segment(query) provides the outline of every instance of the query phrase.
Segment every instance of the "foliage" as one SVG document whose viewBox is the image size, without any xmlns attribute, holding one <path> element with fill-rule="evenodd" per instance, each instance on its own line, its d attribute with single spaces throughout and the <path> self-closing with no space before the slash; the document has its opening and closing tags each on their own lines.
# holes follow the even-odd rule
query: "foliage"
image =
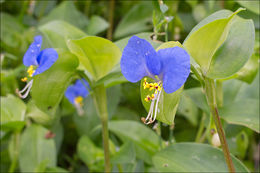
<svg viewBox="0 0 260 173">
<path fill-rule="evenodd" d="M 1 119 L 1 153 L 0 172 L 102 172 L 107 170 L 107 156 L 109 152 L 111 172 L 224 172 L 228 171 L 221 147 L 216 146 L 212 138 L 218 128 L 212 118 L 207 89 L 207 81 L 213 81 L 217 106 L 233 162 L 237 172 L 255 172 L 259 171 L 259 120 L 259 22 L 259 1 L 204 1 L 191 0 L 162 1 L 115 1 L 114 11 L 112 1 L 67 1 L 63 0 L 43 1 L 9 1 L 1 0 L 1 7 Z M 149 42 L 156 51 L 179 46 L 187 51 L 191 59 L 191 71 L 185 84 L 176 91 L 170 94 L 162 91 L 158 108 L 157 122 L 151 125 L 144 125 L 141 120 L 149 111 L 151 104 L 145 101 L 146 96 L 153 93 L 143 88 L 144 79 L 137 83 L 129 83 L 121 72 L 120 61 L 124 49 L 133 35 Z M 32 77 L 33 83 L 29 97 L 22 99 L 17 96 L 16 89 L 26 86 L 21 80 L 26 74 L 27 69 L 23 64 L 23 56 L 36 35 L 43 35 L 42 49 L 54 48 L 59 57 L 51 67 L 42 73 Z M 86 80 L 89 86 L 86 86 L 89 94 L 80 104 L 83 115 L 78 114 L 78 108 L 64 96 L 66 89 L 79 79 Z M 112 38 L 105 38 L 111 30 L 114 32 Z"/>
</svg>

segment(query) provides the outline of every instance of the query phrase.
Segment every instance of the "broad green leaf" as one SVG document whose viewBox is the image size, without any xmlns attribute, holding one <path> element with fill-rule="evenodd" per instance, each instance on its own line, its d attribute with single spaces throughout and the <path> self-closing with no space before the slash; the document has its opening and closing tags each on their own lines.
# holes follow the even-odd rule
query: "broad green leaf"
<svg viewBox="0 0 260 173">
<path fill-rule="evenodd" d="M 240 4 L 242 6 L 255 13 L 259 15 L 260 14 L 260 10 L 259 5 L 260 7 L 260 2 L 258 1 L 246 0 L 248 1 L 242 1 L 236 0 L 236 2 Z"/>
<path fill-rule="evenodd" d="M 255 39 L 254 30 L 254 25 L 252 20 L 248 20 L 242 19 L 237 17 L 232 24 L 231 27 L 230 31 L 225 41 L 214 54 L 211 60 L 208 72 L 207 71 L 207 76 L 214 79 L 215 78 L 224 78 L 232 75 L 237 72 L 245 65 L 247 61 L 251 56 L 253 52 L 254 48 L 254 37 Z"/>
<path fill-rule="evenodd" d="M 247 62 L 237 73 L 233 75 L 234 77 L 240 80 L 249 83 L 247 84 L 251 84 L 255 78 L 259 69 L 259 55 L 255 54 L 253 54 L 249 60 Z"/>
<path fill-rule="evenodd" d="M 147 25 L 148 22 L 152 20 L 151 15 L 152 17 L 152 11 L 153 7 L 152 3 L 148 2 L 143 2 L 136 5 L 129 11 L 127 13 L 122 20 L 121 20 L 116 29 L 114 35 L 115 38 L 119 38 L 133 34 L 149 30 L 150 28 L 151 30 L 151 26 Z"/>
<path fill-rule="evenodd" d="M 184 46 L 189 53 L 192 57 L 201 67 L 203 71 L 203 73 L 207 73 L 212 58 L 214 54 L 221 45 L 223 44 L 227 37 L 229 32 L 232 20 L 238 12 L 239 12 L 244 9 L 239 9 L 227 18 L 222 19 L 218 19 L 205 25 L 197 30 L 193 33 L 185 40 L 184 45 Z"/>
<path fill-rule="evenodd" d="M 7 97 L 1 97 L 1 129 L 6 130 L 17 130 L 22 129 L 25 124 L 25 118 L 26 106 L 22 100 L 12 95 L 8 95 Z"/>
<path fill-rule="evenodd" d="M 44 35 L 45 36 L 47 41 L 50 45 L 51 47 L 56 48 L 62 48 L 67 49 L 67 47 L 66 43 L 68 39 L 79 39 L 84 37 L 87 36 L 84 32 L 74 26 L 70 24 L 65 22 L 66 21 L 55 20 L 40 26 L 39 29 Z"/>
<path fill-rule="evenodd" d="M 60 5 L 55 8 L 45 17 L 40 20 L 40 24 L 38 25 L 42 25 L 48 22 L 55 20 L 62 20 L 71 24 L 75 26 L 83 29 L 88 24 L 88 20 L 85 15 L 84 15 L 76 9 L 76 8 L 73 1 L 63 1 Z"/>
<path fill-rule="evenodd" d="M 259 120 L 259 100 L 255 99 L 243 99 L 243 100 L 232 102 L 234 103 L 228 104 L 226 105 L 221 108 L 219 108 L 219 113 L 221 117 L 222 118 L 228 122 L 232 124 L 237 124 L 245 126 L 259 133 L 260 133 L 259 127 L 260 129 Z"/>
<path fill-rule="evenodd" d="M 56 150 L 55 146 L 54 139 L 46 139 L 45 136 L 48 131 L 48 130 L 39 125 L 32 124 L 30 127 L 26 128 L 21 137 L 21 142 L 19 160 L 20 170 L 23 172 L 33 172 L 42 162 L 46 160 L 48 162 L 47 165 L 49 167 L 55 167 L 56 165 Z"/>
<path fill-rule="evenodd" d="M 58 167 L 49 167 L 51 168 L 46 168 L 45 172 L 48 173 L 67 173 L 70 172 L 62 168 Z"/>
<path fill-rule="evenodd" d="M 44 125 L 46 126 L 50 125 L 54 117 L 51 117 L 53 116 L 47 114 L 39 109 L 34 103 L 35 102 L 31 101 L 27 104 L 27 109 L 26 116 L 32 119 L 38 124 Z"/>
<path fill-rule="evenodd" d="M 128 142 L 124 144 L 123 143 L 122 147 L 120 147 L 119 151 L 115 153 L 115 155 L 111 158 L 111 162 L 114 164 L 119 164 L 130 163 L 134 164 L 136 157 L 136 155 L 134 145 L 132 142 Z"/>
<path fill-rule="evenodd" d="M 127 139 L 133 142 L 139 146 L 145 151 L 149 153 L 151 155 L 158 151 L 159 147 L 159 138 L 155 133 L 154 131 L 142 124 L 134 121 L 124 120 L 120 120 L 122 121 L 110 121 L 109 124 L 109 130 L 116 134 L 118 136 L 122 139 Z"/>
<path fill-rule="evenodd" d="M 89 36 L 81 39 L 75 40 L 69 40 L 67 44 L 71 52 L 75 54 L 88 72 L 90 73 L 95 81 L 102 78 L 103 77 L 109 73 L 120 60 L 121 56 L 121 52 L 120 50 L 115 44 L 108 40 L 100 37 L 93 36 Z"/>
<path fill-rule="evenodd" d="M 184 94 L 183 93 L 180 99 L 180 102 L 177 110 L 177 114 L 181 114 L 182 115 L 189 120 L 192 125 L 197 126 L 198 122 L 198 109 L 196 105 L 195 105 L 191 99 L 191 98 L 188 97 Z"/>
<path fill-rule="evenodd" d="M 91 171 L 99 171 L 97 172 L 103 171 L 104 159 L 104 153 L 102 149 L 95 146 L 95 144 L 86 136 L 82 136 L 79 140 L 79 141 L 77 145 L 77 152 L 81 160 L 88 166 Z"/>
<path fill-rule="evenodd" d="M 101 32 L 105 31 L 109 26 L 108 22 L 106 20 L 99 16 L 93 15 L 95 16 L 92 16 L 89 23 L 87 27 L 87 34 L 92 35 L 96 35 Z"/>
<path fill-rule="evenodd" d="M 184 143 L 176 143 L 162 150 L 156 154 L 153 158 L 153 162 L 157 170 L 161 172 L 228 172 L 228 169 L 226 165 L 223 152 L 219 149 L 206 144 Z M 231 156 L 236 170 L 236 172 L 250 172 L 242 163 L 242 162 L 237 159 L 233 156 Z"/>
<path fill-rule="evenodd" d="M 162 122 L 170 125 L 174 123 L 174 120 L 175 116 L 178 106 L 180 99 L 181 94 L 183 87 L 181 87 L 181 88 L 174 92 L 170 94 L 165 93 L 164 89 L 162 87 L 162 92 L 159 99 L 158 106 L 158 112 L 154 112 L 157 113 L 156 119 Z M 147 95 L 151 95 L 154 94 L 154 90 L 150 91 L 149 89 L 144 89 L 143 85 L 143 81 L 145 80 L 141 80 L 140 90 L 141 94 L 141 99 L 144 106 L 147 112 L 149 112 L 151 101 L 150 102 L 146 102 L 145 99 Z M 183 46 L 178 42 L 170 41 L 172 42 L 167 42 L 161 45 L 157 48 L 157 50 L 166 48 L 178 46 L 181 47 Z M 148 78 L 147 82 L 153 82 L 152 79 Z M 154 105 L 156 105 L 157 101 L 156 99 Z"/>
<path fill-rule="evenodd" d="M 134 34 L 140 38 L 144 39 L 150 43 L 154 48 L 155 49 L 162 43 L 158 41 L 156 41 L 156 42 L 151 39 L 151 36 L 154 34 L 150 32 L 143 32 L 145 33 Z M 119 47 L 122 52 L 123 50 L 127 44 L 129 39 L 133 36 L 128 36 L 130 37 L 123 38 L 115 42 L 115 44 Z"/>
<path fill-rule="evenodd" d="M 51 68 L 41 74 L 35 76 L 33 80 L 32 92 L 31 92 L 35 105 L 43 111 L 51 115 L 54 113 L 57 107 L 61 100 L 66 89 L 73 77 L 75 70 L 78 65 L 78 61 L 76 57 L 72 54 L 66 51 L 62 50 L 58 50 L 59 55 L 58 59 Z"/>
</svg>

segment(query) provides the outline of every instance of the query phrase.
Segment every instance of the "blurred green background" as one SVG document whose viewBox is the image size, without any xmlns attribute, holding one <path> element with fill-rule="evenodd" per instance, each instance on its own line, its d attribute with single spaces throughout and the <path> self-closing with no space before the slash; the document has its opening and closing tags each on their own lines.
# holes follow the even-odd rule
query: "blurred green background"
<svg viewBox="0 0 260 173">
<path fill-rule="evenodd" d="M 89 96 L 84 102 L 85 115 L 81 117 L 77 114 L 74 108 L 64 96 L 57 110 L 57 117 L 51 125 L 46 123 L 49 117 L 42 112 L 35 112 L 31 107 L 30 97 L 23 101 L 16 98 L 15 88 L 22 88 L 23 84 L 20 80 L 26 73 L 26 69 L 22 62 L 23 56 L 35 35 L 42 34 L 38 28 L 53 20 L 62 20 L 80 29 L 89 35 L 95 35 L 110 39 L 117 44 L 122 39 L 138 33 L 150 40 L 150 35 L 155 32 L 153 15 L 154 11 L 158 11 L 158 1 L 124 0 L 115 0 L 113 6 L 113 1 L 91 0 L 86 1 L 80 0 L 69 1 L 55 0 L 49 1 L 31 0 L 25 1 L 1 0 L 1 132 L 1 172 L 7 172 L 13 169 L 19 172 L 27 172 L 23 170 L 32 170 L 40 172 L 84 172 L 103 171 L 103 157 L 100 121 L 95 109 L 92 98 Z M 260 146 L 259 129 L 259 123 L 252 127 L 245 117 L 239 119 L 237 115 L 250 112 L 259 121 L 259 77 L 258 73 L 259 63 L 259 2 L 255 1 L 218 0 L 214 1 L 206 0 L 167 0 L 163 1 L 169 8 L 165 15 L 174 17 L 168 26 L 168 39 L 182 42 L 196 24 L 209 15 L 221 9 L 236 10 L 240 7 L 244 7 L 248 9 L 238 14 L 242 17 L 248 19 L 253 19 L 256 33 L 255 50 L 244 71 L 240 71 L 237 78 L 223 83 L 224 105 L 220 111 L 224 116 L 226 111 L 232 116 L 222 117 L 231 153 L 244 163 L 250 171 L 259 171 L 259 150 Z M 142 145 L 150 145 L 151 138 L 149 132 L 139 136 L 138 131 L 145 131 L 140 120 L 141 116 L 147 116 L 140 99 L 140 83 L 126 83 L 119 84 L 107 89 L 109 118 L 111 122 L 110 127 L 111 152 L 113 156 L 112 161 L 114 165 L 113 170 L 118 172 L 121 168 L 117 166 L 123 160 L 123 172 L 152 172 L 156 171 L 151 162 L 151 156 L 142 150 Z M 205 129 L 208 125 L 209 115 L 203 116 L 203 112 L 208 113 L 200 87 L 200 83 L 192 75 L 187 80 L 175 120 L 174 129 L 162 123 L 161 130 L 161 135 L 163 139 L 163 146 L 172 141 L 177 142 L 194 142 L 199 129 L 200 122 L 205 123 Z M 7 127 L 3 125 L 6 120 L 2 116 L 6 110 L 14 114 L 13 123 Z M 55 134 L 54 138 L 47 140 L 46 135 L 49 130 Z M 145 139 L 146 136 L 149 140 L 140 144 L 136 138 Z M 258 102 L 243 102 L 244 100 L 255 98 Z M 211 143 L 207 132 L 204 143 Z M 114 121 L 114 120 L 124 120 L 125 126 Z M 164 35 L 157 37 L 157 41 L 164 41 Z M 43 48 L 51 47 L 45 39 Z M 232 110 L 226 108 L 224 104 L 233 106 Z M 127 143 L 121 138 L 129 138 L 131 142 Z M 159 28 L 156 32 L 164 32 L 163 28 Z M 50 159 L 43 160 L 46 155 Z M 173 139 L 169 138 L 173 132 Z M 120 148 L 121 154 L 117 152 Z M 123 151 L 122 146 L 126 147 Z"/>
</svg>

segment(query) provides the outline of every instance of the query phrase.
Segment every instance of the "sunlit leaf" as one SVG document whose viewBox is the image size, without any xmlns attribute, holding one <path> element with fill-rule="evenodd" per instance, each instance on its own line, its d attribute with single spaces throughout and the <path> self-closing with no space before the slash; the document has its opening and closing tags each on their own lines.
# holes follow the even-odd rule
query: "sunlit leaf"
<svg viewBox="0 0 260 173">
<path fill-rule="evenodd" d="M 228 168 L 227 168 L 223 152 L 219 149 L 218 149 L 206 144 L 182 143 L 176 143 L 162 150 L 156 154 L 153 158 L 153 162 L 157 170 L 161 172 L 228 172 Z M 243 165 L 241 161 L 232 156 L 233 163 L 237 172 L 249 172 L 249 170 Z"/>
<path fill-rule="evenodd" d="M 82 63 L 85 68 L 92 76 L 94 80 L 97 80 L 103 77 L 109 73 L 119 61 L 121 57 L 121 52 L 120 50 L 115 44 L 108 40 L 100 37 L 93 36 L 89 36 L 81 39 L 75 40 L 71 40 L 68 42 L 68 46 L 71 52 L 75 54 L 79 59 L 80 63 Z"/>
<path fill-rule="evenodd" d="M 53 139 L 46 139 L 45 136 L 48 131 L 48 130 L 39 125 L 35 125 L 33 123 L 30 127 L 26 128 L 21 137 L 21 142 L 19 158 L 19 162 L 20 168 L 22 172 L 33 172 L 39 165 L 42 162 L 46 160 L 47 161 L 47 165 L 48 167 L 52 167 L 56 166 L 56 151 L 55 144 Z"/>
</svg>

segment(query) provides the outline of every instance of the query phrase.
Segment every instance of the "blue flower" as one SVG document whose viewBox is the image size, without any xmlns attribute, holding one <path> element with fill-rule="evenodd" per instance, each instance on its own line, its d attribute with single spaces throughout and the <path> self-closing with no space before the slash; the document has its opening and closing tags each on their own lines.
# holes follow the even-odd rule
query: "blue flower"
<svg viewBox="0 0 260 173">
<path fill-rule="evenodd" d="M 34 42 L 30 45 L 23 58 L 23 64 L 28 67 L 29 67 L 27 71 L 28 75 L 28 77 L 32 77 L 41 73 L 42 73 L 47 70 L 56 62 L 58 58 L 58 54 L 55 49 L 51 48 L 48 48 L 41 51 L 42 40 L 42 36 L 39 35 L 34 37 Z M 32 79 L 21 91 L 17 90 L 17 94 L 22 98 L 26 98 L 28 95 L 33 83 Z M 29 78 L 25 77 L 21 79 L 25 83 L 28 79 Z M 24 96 L 21 94 L 25 92 Z"/>
<path fill-rule="evenodd" d="M 155 91 L 151 96 L 148 95 L 145 99 L 145 101 L 152 101 L 148 115 L 145 121 L 147 125 L 148 124 L 154 121 L 156 117 L 161 91 L 161 88 L 163 88 L 165 92 L 169 94 L 174 92 L 178 90 L 185 82 L 190 72 L 190 56 L 184 49 L 180 47 L 176 47 L 161 49 L 156 52 L 149 42 L 136 36 L 132 36 L 129 40 L 126 46 L 123 51 L 120 65 L 122 73 L 127 80 L 134 83 L 139 81 L 144 78 L 145 78 L 143 85 L 144 89 L 148 88 Z M 155 80 L 155 83 L 148 83 L 145 77 L 149 77 Z M 155 115 L 152 119 L 154 110 L 153 109 L 155 105 Z M 155 100 L 158 102 L 155 104 Z"/>
<path fill-rule="evenodd" d="M 75 84 L 74 85 L 70 85 L 67 89 L 65 93 L 66 98 L 69 100 L 71 104 L 73 104 L 76 108 L 80 116 L 81 115 L 83 114 L 83 111 L 81 107 L 83 106 L 83 98 L 86 98 L 89 94 L 89 92 L 87 88 L 89 88 L 89 84 L 83 79 L 81 80 L 77 80 Z"/>
</svg>

